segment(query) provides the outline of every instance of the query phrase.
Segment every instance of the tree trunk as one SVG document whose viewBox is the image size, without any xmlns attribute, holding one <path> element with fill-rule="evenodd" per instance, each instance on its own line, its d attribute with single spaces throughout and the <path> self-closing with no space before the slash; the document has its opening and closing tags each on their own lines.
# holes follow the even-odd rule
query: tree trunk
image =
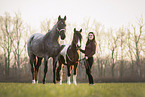
<svg viewBox="0 0 145 97">
<path fill-rule="evenodd" d="M 112 78 L 114 78 L 114 71 L 115 63 L 113 62 L 111 70 L 112 72 Z"/>
<path fill-rule="evenodd" d="M 6 53 L 4 54 L 5 62 L 5 77 L 7 78 L 8 77 L 8 73 L 6 72 L 8 72 L 7 68 L 8 68 L 7 60 Z"/>
</svg>

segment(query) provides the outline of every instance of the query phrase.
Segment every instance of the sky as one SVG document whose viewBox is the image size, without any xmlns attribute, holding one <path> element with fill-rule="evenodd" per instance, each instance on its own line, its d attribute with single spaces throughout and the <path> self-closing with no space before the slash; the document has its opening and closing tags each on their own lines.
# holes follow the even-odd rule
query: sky
<svg viewBox="0 0 145 97">
<path fill-rule="evenodd" d="M 115 28 L 120 27 L 123 25 L 127 25 L 131 23 L 136 22 L 136 19 L 141 17 L 142 16 L 145 20 L 145 0 L 0 0 L 0 16 L 3 16 L 5 12 L 9 12 L 12 16 L 13 15 L 17 12 L 20 12 L 23 20 L 33 28 L 36 29 L 40 30 L 40 23 L 47 18 L 48 19 L 56 19 L 60 14 L 63 18 L 66 14 L 67 18 L 67 21 L 71 23 L 75 23 L 78 25 L 82 24 L 84 20 L 84 18 L 90 18 L 91 20 L 95 20 L 94 19 L 100 23 L 105 25 L 106 28 L 111 28 L 109 27 Z"/>
</svg>

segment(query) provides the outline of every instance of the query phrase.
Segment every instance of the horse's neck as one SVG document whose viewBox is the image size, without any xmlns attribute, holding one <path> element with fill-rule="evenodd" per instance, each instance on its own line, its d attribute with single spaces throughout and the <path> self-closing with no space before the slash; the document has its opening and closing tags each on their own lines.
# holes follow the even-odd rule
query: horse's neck
<svg viewBox="0 0 145 97">
<path fill-rule="evenodd" d="M 58 43 L 58 40 L 59 40 L 59 34 L 58 35 L 57 28 L 56 27 L 53 27 L 53 29 L 51 31 L 49 31 L 45 34 L 44 39 L 46 41 L 48 42 L 49 41 L 57 42 Z M 55 25 L 56 26 L 56 25 Z"/>
<path fill-rule="evenodd" d="M 74 52 L 78 51 L 77 50 L 76 44 L 72 42 L 71 45 L 71 50 Z"/>
<path fill-rule="evenodd" d="M 78 51 L 76 45 L 75 43 L 74 45 L 73 41 L 69 49 L 70 50 L 68 51 L 72 53 L 68 53 L 68 55 L 70 58 L 72 62 L 76 62 L 78 59 L 77 55 Z"/>
</svg>

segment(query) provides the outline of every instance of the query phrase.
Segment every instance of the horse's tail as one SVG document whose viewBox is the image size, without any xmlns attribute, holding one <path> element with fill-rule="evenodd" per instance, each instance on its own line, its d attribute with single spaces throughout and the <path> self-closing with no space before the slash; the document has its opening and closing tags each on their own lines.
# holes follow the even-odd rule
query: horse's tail
<svg viewBox="0 0 145 97">
<path fill-rule="evenodd" d="M 34 37 L 34 35 L 30 38 L 29 43 L 31 44 L 32 41 Z"/>
<path fill-rule="evenodd" d="M 32 35 L 29 39 L 27 45 L 28 52 L 29 52 L 32 40 L 34 39 L 34 35 Z"/>
</svg>

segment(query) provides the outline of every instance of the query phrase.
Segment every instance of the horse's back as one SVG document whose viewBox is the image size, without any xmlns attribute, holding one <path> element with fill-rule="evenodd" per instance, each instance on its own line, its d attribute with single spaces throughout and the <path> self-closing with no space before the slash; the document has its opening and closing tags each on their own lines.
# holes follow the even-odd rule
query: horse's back
<svg viewBox="0 0 145 97">
<path fill-rule="evenodd" d="M 32 42 L 38 41 L 37 42 L 41 41 L 44 35 L 40 33 L 36 33 L 32 35 L 31 36 L 28 41 L 27 46 L 30 47 Z"/>
<path fill-rule="evenodd" d="M 36 40 L 34 41 L 42 39 L 44 35 L 40 33 L 36 33 L 34 34 L 29 38 L 33 38 L 33 40 Z"/>
<path fill-rule="evenodd" d="M 34 54 L 35 51 L 39 51 L 39 50 L 43 48 L 41 48 L 42 46 L 41 47 L 43 38 L 44 35 L 40 33 L 36 33 L 32 35 L 29 39 L 27 44 L 28 54 L 29 55 L 31 55 L 32 51 Z"/>
</svg>

